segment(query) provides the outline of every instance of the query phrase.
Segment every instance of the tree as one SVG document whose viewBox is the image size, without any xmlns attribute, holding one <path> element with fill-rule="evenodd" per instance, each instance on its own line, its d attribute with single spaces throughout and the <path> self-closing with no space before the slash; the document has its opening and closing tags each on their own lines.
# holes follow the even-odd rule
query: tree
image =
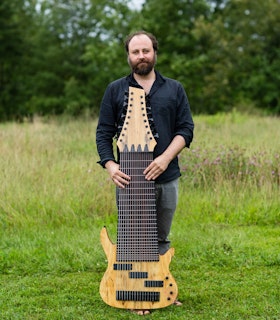
<svg viewBox="0 0 280 320">
<path fill-rule="evenodd" d="M 41 4 L 38 17 L 39 26 L 34 38 L 34 57 L 31 68 L 34 72 L 29 76 L 34 80 L 33 94 L 29 102 L 32 107 L 32 113 L 46 114 L 50 113 L 55 114 L 67 113 L 73 115 L 77 115 L 89 108 L 95 113 L 102 97 L 105 83 L 110 80 L 120 71 L 117 63 L 120 59 L 119 40 L 122 36 L 122 29 L 126 28 L 125 16 L 129 16 L 129 11 L 125 1 L 75 0 L 68 1 L 62 0 L 50 0 Z"/>
<path fill-rule="evenodd" d="M 21 88 L 18 76 L 21 69 L 21 56 L 25 48 L 23 36 L 19 18 L 19 12 L 23 1 L 18 0 L 12 3 L 8 0 L 2 0 L 0 4 L 0 38 L 1 42 L 0 49 L 0 120 L 8 118 L 17 114 L 17 110 L 16 107 L 19 102 L 18 98 L 20 94 Z"/>
<path fill-rule="evenodd" d="M 279 92 L 280 82 L 280 52 L 279 48 L 280 20 L 280 2 L 272 0 L 146 0 L 140 9 L 134 10 L 129 6 L 130 0 L 12 0 L 1 0 L 0 8 L 0 120 L 20 118 L 28 115 L 63 114 L 77 115 L 90 108 L 92 114 L 97 114 L 104 90 L 108 83 L 117 78 L 126 75 L 129 71 L 123 44 L 126 35 L 134 30 L 144 29 L 155 34 L 159 41 L 157 68 L 165 75 L 179 80 L 186 89 L 194 113 L 215 113 L 221 111 L 228 111 L 237 106 L 244 105 L 254 105 L 265 111 L 280 114 Z"/>
<path fill-rule="evenodd" d="M 279 51 L 277 41 L 280 32 L 279 28 L 280 18 L 279 12 L 280 6 L 279 2 L 272 0 L 264 1 L 256 0 L 171 0 L 146 0 L 142 12 L 142 18 L 137 26 L 149 30 L 157 35 L 160 43 L 158 66 L 164 73 L 181 81 L 186 88 L 191 102 L 192 108 L 195 112 L 215 113 L 219 111 L 227 111 L 240 104 L 253 104 L 263 109 L 279 112 Z"/>
<path fill-rule="evenodd" d="M 206 83 L 203 95 L 209 99 L 215 100 L 215 97 L 226 105 L 232 107 L 237 104 L 250 102 L 263 109 L 275 111 L 279 113 L 280 107 L 278 97 L 278 93 L 280 85 L 279 78 L 280 59 L 277 41 L 280 30 L 280 4 L 273 0 L 262 1 L 246 0 L 232 0 L 226 2 L 222 8 L 216 11 L 210 21 L 199 21 L 193 31 L 198 35 L 198 39 L 204 38 L 208 38 L 207 49 L 209 72 L 205 77 Z"/>
<path fill-rule="evenodd" d="M 192 32 L 197 20 L 201 18 L 208 19 L 211 15 L 211 6 L 204 0 L 146 0 L 142 10 L 142 17 L 136 27 L 145 29 L 155 34 L 159 42 L 159 49 L 157 66 L 161 72 L 168 76 L 179 80 L 185 87 L 194 112 L 203 112 L 210 108 L 204 105 L 204 98 L 202 94 L 203 74 L 207 71 L 205 67 L 208 58 L 205 54 L 204 47 L 199 49 L 195 36 Z"/>
</svg>

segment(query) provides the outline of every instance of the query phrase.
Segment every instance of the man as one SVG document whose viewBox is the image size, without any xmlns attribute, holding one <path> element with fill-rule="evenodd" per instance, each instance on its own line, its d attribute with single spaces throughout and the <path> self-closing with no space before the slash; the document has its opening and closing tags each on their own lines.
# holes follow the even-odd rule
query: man
<svg viewBox="0 0 280 320">
<path fill-rule="evenodd" d="M 131 178 L 119 169 L 119 164 L 114 155 L 112 143 L 113 137 L 117 134 L 123 111 L 124 97 L 130 86 L 145 89 L 146 99 L 150 105 L 155 128 L 158 135 L 154 152 L 153 160 L 143 173 L 146 179 L 155 181 L 159 253 L 163 254 L 169 249 L 170 243 L 168 239 L 174 213 L 177 205 L 178 195 L 178 180 L 180 173 L 177 156 L 185 147 L 189 147 L 193 137 L 194 126 L 187 97 L 182 85 L 177 81 L 164 77 L 154 69 L 157 57 L 158 45 L 156 38 L 151 34 L 144 31 L 139 31 L 128 36 L 125 42 L 128 61 L 132 71 L 130 75 L 112 82 L 107 88 L 102 101 L 96 135 L 96 141 L 100 159 L 100 164 L 107 169 L 109 176 L 118 188 L 126 188 Z M 149 311 L 139 311 L 139 314 L 147 314 Z"/>
</svg>

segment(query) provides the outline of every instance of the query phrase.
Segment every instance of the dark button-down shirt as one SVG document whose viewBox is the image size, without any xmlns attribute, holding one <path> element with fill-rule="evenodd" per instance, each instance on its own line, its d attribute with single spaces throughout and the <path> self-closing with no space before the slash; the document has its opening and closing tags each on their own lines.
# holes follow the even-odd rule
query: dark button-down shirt
<svg viewBox="0 0 280 320">
<path fill-rule="evenodd" d="M 185 140 L 186 147 L 189 147 L 193 138 L 193 133 L 194 125 L 187 96 L 183 87 L 178 81 L 165 77 L 156 71 L 156 79 L 152 87 L 148 96 L 155 128 L 158 134 L 156 146 L 154 150 L 154 158 L 163 153 L 176 135 L 182 136 Z M 118 127 L 123 111 L 125 92 L 128 91 L 129 86 L 137 87 L 141 88 L 134 78 L 132 74 L 117 80 L 109 84 L 105 92 L 101 105 L 98 124 L 96 132 L 96 139 L 97 147 L 100 158 L 100 163 L 103 167 L 107 161 L 112 160 L 117 162 L 113 150 L 113 139 L 118 131 Z M 177 156 L 169 165 L 166 171 L 161 174 L 156 180 L 157 183 L 164 183 L 180 177 L 180 170 Z"/>
</svg>

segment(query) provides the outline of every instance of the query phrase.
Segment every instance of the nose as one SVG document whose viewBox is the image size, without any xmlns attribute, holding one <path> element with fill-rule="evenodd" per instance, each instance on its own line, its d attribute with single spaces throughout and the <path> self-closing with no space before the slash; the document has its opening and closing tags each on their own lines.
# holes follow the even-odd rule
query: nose
<svg viewBox="0 0 280 320">
<path fill-rule="evenodd" d="M 141 51 L 139 51 L 139 55 L 137 56 L 141 59 L 144 58 L 144 53 Z"/>
</svg>

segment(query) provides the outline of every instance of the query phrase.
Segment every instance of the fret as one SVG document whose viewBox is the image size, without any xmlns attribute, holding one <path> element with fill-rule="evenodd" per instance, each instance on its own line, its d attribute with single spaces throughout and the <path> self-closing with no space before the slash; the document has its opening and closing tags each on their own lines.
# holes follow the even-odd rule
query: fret
<svg viewBox="0 0 280 320">
<path fill-rule="evenodd" d="M 154 181 L 146 181 L 143 172 L 153 158 L 152 152 L 120 152 L 120 169 L 131 177 L 129 185 L 124 189 L 119 190 L 118 206 L 119 210 L 117 244 L 117 261 L 158 261 L 159 257 L 158 246 L 156 210 Z"/>
</svg>

